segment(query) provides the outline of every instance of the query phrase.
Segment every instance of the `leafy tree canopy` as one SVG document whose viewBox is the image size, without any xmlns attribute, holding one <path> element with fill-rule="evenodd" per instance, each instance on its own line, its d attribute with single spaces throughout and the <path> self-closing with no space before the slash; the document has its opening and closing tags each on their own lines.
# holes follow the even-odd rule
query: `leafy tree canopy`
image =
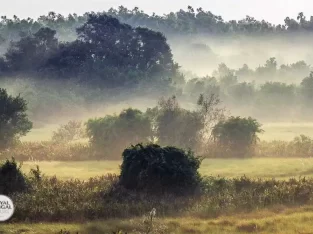
<svg viewBox="0 0 313 234">
<path fill-rule="evenodd" d="M 27 110 L 27 105 L 25 100 L 19 96 L 15 97 L 10 96 L 5 89 L 0 88 L 0 149 L 6 148 L 21 136 L 25 135 L 29 132 L 32 127 L 32 123 L 28 120 L 26 112 Z"/>
</svg>

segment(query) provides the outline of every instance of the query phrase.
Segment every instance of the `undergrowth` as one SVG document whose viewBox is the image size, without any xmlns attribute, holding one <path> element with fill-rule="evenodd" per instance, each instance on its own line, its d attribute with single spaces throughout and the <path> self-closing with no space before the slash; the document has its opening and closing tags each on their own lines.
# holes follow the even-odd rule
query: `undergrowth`
<svg viewBox="0 0 313 234">
<path fill-rule="evenodd" d="M 131 218 L 139 216 L 157 206 L 158 217 L 177 216 L 185 214 L 200 217 L 215 217 L 224 214 L 228 214 L 235 213 L 239 211 L 246 211 L 246 212 L 278 205 L 295 206 L 306 204 L 311 204 L 313 196 L 313 179 L 291 179 L 287 181 L 265 180 L 260 179 L 256 180 L 244 177 L 240 178 L 230 179 L 214 177 L 207 177 L 203 179 L 198 193 L 188 196 L 182 196 L 164 193 L 160 195 L 128 190 L 122 187 L 118 183 L 118 177 L 114 175 L 110 175 L 102 177 L 91 178 L 87 181 L 74 180 L 66 181 L 62 181 L 55 178 L 46 178 L 44 177 L 40 180 L 32 180 L 32 188 L 26 192 L 16 193 L 11 196 L 16 207 L 16 210 L 11 222 L 56 222 L 82 221 L 118 218 Z"/>
</svg>

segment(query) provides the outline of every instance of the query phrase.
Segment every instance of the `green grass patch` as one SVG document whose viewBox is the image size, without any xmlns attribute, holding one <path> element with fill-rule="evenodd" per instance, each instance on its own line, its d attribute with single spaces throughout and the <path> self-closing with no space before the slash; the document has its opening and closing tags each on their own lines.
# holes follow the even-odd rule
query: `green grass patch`
<svg viewBox="0 0 313 234">
<path fill-rule="evenodd" d="M 267 178 L 286 179 L 292 177 L 298 177 L 302 176 L 309 177 L 313 176 L 313 158 L 253 158 L 251 159 L 208 159 L 204 160 L 200 168 L 200 173 L 207 176 L 238 177 L 245 175 L 254 178 Z M 80 161 L 58 162 L 55 161 L 51 162 L 43 161 L 41 162 L 24 162 L 22 169 L 27 172 L 36 165 L 38 165 L 43 173 L 48 176 L 52 176 L 56 175 L 59 179 L 72 179 L 76 178 L 85 180 L 91 177 L 99 176 L 109 174 L 118 174 L 121 161 Z"/>
</svg>

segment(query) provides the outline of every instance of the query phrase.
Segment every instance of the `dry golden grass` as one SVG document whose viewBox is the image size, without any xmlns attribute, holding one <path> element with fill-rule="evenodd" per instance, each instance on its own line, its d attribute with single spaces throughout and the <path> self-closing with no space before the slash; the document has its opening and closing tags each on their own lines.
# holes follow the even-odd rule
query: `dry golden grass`
<svg viewBox="0 0 313 234">
<path fill-rule="evenodd" d="M 284 209 L 283 207 L 279 207 L 269 210 L 258 211 L 251 213 L 244 214 L 244 213 L 228 216 L 223 216 L 213 219 L 203 219 L 184 215 L 180 217 L 161 219 L 156 218 L 154 227 L 158 234 L 163 233 L 173 233 L 177 234 L 190 233 L 204 234 L 211 233 L 215 234 L 230 233 L 249 233 L 272 234 L 292 234 L 296 233 L 307 234 L 313 233 L 313 207 L 309 206 L 304 207 Z M 61 229 L 69 231 L 72 233 L 90 234 L 111 233 L 118 230 L 130 233 L 138 233 L 142 228 L 142 219 L 136 219 L 127 220 L 111 220 L 80 224 L 64 224 L 60 223 L 56 224 L 4 224 L 0 226 L 0 232 L 5 234 L 20 233 L 36 234 L 55 233 L 59 232 Z"/>
<path fill-rule="evenodd" d="M 200 173 L 207 176 L 238 177 L 245 175 L 254 178 L 267 178 L 286 179 L 292 177 L 309 176 L 313 176 L 313 159 L 289 158 L 255 158 L 251 159 L 208 159 L 204 160 L 200 168 Z M 66 162 L 54 161 L 31 162 L 31 161 L 24 162 L 22 169 L 27 173 L 38 164 L 43 173 L 48 176 L 56 176 L 61 179 L 71 179 L 76 178 L 85 180 L 91 177 L 99 176 L 107 174 L 118 174 L 121 161 L 102 161 L 70 161 Z"/>
</svg>

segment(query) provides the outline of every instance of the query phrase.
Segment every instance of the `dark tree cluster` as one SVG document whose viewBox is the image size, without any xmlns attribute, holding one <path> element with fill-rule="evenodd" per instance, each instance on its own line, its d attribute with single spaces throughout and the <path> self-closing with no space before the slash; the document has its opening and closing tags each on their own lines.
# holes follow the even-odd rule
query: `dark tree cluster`
<svg viewBox="0 0 313 234">
<path fill-rule="evenodd" d="M 57 31 L 47 27 L 41 28 L 35 33 L 21 37 L 20 40 L 12 42 L 0 62 L 0 71 L 2 75 L 14 75 L 18 74 L 58 79 L 74 79 L 87 84 L 95 84 L 102 87 L 111 88 L 136 85 L 141 82 L 145 82 L 150 84 L 157 83 L 161 83 L 166 86 L 170 81 L 170 79 L 178 75 L 178 65 L 173 62 L 171 50 L 164 36 L 160 33 L 141 27 L 134 28 L 127 24 L 121 23 L 118 19 L 102 14 L 90 14 L 87 21 L 81 27 L 77 28 L 77 39 L 71 42 L 60 42 L 56 36 Z"/>
</svg>

